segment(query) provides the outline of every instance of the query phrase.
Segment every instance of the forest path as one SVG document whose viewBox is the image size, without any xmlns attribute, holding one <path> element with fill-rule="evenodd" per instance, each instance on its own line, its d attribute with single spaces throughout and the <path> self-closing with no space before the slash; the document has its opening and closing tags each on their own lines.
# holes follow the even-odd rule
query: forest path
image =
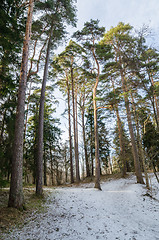
<svg viewBox="0 0 159 240">
<path fill-rule="evenodd" d="M 60 188 L 51 191 L 47 203 L 48 212 L 32 217 L 34 218 L 20 230 L 16 230 L 6 239 L 43 240 L 45 239 L 50 240 L 97 240 L 95 239 L 104 240 L 114 240 L 118 239 L 123 240 L 159 240 L 159 202 L 154 200 L 149 197 L 145 196 L 146 190 L 143 186 L 135 183 L 135 178 L 133 177 L 127 179 L 111 180 L 102 184 L 102 192 L 93 188 L 93 184 L 82 185 L 82 186 L 75 188 L 74 187 Z"/>
</svg>

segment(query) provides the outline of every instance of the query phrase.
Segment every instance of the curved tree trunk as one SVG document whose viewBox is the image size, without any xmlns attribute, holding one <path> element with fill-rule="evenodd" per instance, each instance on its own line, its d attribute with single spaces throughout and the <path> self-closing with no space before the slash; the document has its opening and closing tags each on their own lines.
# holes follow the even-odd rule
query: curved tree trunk
<svg viewBox="0 0 159 240">
<path fill-rule="evenodd" d="M 31 35 L 32 18 L 33 14 L 33 10 L 34 0 L 30 0 L 29 3 L 28 11 L 28 15 L 26 25 L 26 30 L 25 37 L 23 45 L 23 51 L 21 67 L 19 86 L 18 97 L 17 110 L 16 114 L 15 129 L 14 144 L 13 151 L 12 166 L 11 181 L 9 199 L 8 206 L 10 207 L 19 208 L 23 208 L 23 204 L 24 200 L 23 195 L 23 149 L 24 127 L 24 121 L 25 103 L 25 99 L 27 80 L 28 57 L 29 53 L 29 46 Z"/>
<path fill-rule="evenodd" d="M 53 23 L 50 30 L 50 34 L 47 47 L 47 50 L 45 63 L 44 72 L 42 86 L 40 100 L 39 115 L 38 132 L 37 151 L 37 155 L 36 174 L 36 194 L 38 195 L 42 195 L 43 189 L 42 190 L 43 180 L 43 132 L 44 116 L 44 112 L 45 94 L 46 84 L 48 72 L 49 60 L 50 52 L 51 40 L 53 29 Z"/>
</svg>

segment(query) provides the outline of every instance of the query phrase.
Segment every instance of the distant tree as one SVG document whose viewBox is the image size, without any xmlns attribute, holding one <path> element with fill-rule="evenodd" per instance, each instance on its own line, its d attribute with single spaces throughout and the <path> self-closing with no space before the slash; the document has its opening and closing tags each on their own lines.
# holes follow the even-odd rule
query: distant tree
<svg viewBox="0 0 159 240">
<path fill-rule="evenodd" d="M 92 68 L 93 73 L 95 70 L 96 74 L 96 78 L 93 90 L 93 97 L 94 117 L 94 122 L 95 140 L 95 160 L 96 164 L 95 171 L 95 188 L 97 188 L 100 190 L 101 190 L 100 183 L 100 172 L 99 153 L 99 141 L 98 130 L 97 115 L 97 111 L 96 94 L 99 81 L 100 72 L 100 68 L 99 61 L 97 53 L 97 40 L 99 40 L 103 35 L 105 30 L 103 27 L 99 27 L 98 25 L 99 23 L 98 19 L 97 21 L 93 20 L 90 20 L 90 22 L 86 22 L 84 25 L 83 29 L 80 31 L 75 32 L 73 36 L 77 38 L 76 39 L 81 41 L 82 43 L 83 41 L 83 46 L 88 50 L 88 54 L 90 55 L 93 60 L 93 61 L 95 64 L 95 68 Z"/>
<path fill-rule="evenodd" d="M 121 153 L 120 146 L 121 142 L 120 138 L 122 137 L 122 143 L 124 149 L 125 166 L 125 171 L 128 172 L 134 171 L 133 158 L 132 152 L 131 149 L 131 143 L 127 133 L 125 129 L 124 128 L 123 123 L 121 123 L 121 132 L 122 136 L 121 135 L 119 139 L 119 129 L 118 124 L 117 122 L 114 132 L 114 137 L 113 142 L 115 146 L 116 157 L 117 155 L 118 157 L 118 165 L 122 173 L 123 171 L 123 159 L 121 157 Z"/>
<path fill-rule="evenodd" d="M 146 150 L 148 157 L 150 160 L 150 166 L 154 167 L 153 168 L 154 173 L 159 184 L 159 178 L 157 174 L 156 168 L 159 169 L 159 134 L 150 120 L 150 118 L 147 122 L 146 120 L 145 123 L 143 139 L 144 146 Z"/>
<path fill-rule="evenodd" d="M 47 48 L 45 62 L 43 78 L 40 101 L 39 114 L 38 134 L 37 153 L 37 163 L 36 184 L 36 192 L 37 196 L 42 194 L 42 189 L 43 179 L 42 175 L 43 171 L 43 132 L 44 112 L 45 92 L 45 91 L 48 73 L 48 71 L 50 56 L 51 47 L 57 43 L 63 38 L 66 32 L 65 31 L 65 23 L 69 23 L 70 24 L 75 25 L 75 11 L 74 0 L 65 1 L 59 0 L 52 1 L 50 0 L 46 2 L 40 1 L 38 1 L 36 6 L 41 10 L 42 15 L 40 19 L 40 20 L 44 22 L 44 21 L 47 22 L 49 27 L 46 32 L 48 36 Z"/>
<path fill-rule="evenodd" d="M 125 59 L 125 55 L 130 56 L 132 56 L 132 50 L 134 47 L 134 40 L 130 33 L 132 29 L 132 27 L 128 24 L 119 23 L 117 27 L 113 28 L 110 29 L 104 36 L 103 42 L 106 44 L 110 44 L 112 47 L 113 52 L 116 63 L 117 71 L 120 73 L 121 83 L 126 110 L 127 116 L 128 125 L 131 139 L 132 149 L 133 154 L 134 158 L 135 173 L 136 173 L 137 182 L 142 184 L 144 183 L 142 175 L 141 170 L 139 159 L 139 155 L 138 155 L 134 132 L 132 122 L 132 118 L 130 106 L 129 95 L 128 87 L 126 62 Z"/>
</svg>

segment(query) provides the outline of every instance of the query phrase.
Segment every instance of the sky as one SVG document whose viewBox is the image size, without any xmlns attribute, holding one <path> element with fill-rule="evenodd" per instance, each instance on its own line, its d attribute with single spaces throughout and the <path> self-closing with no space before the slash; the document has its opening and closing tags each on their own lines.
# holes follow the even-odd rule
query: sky
<svg viewBox="0 0 159 240">
<path fill-rule="evenodd" d="M 149 25 L 149 26 L 154 28 L 154 29 L 159 31 L 159 16 L 158 18 L 159 10 L 159 0 L 77 0 L 77 7 L 78 11 L 77 15 L 78 19 L 78 23 L 77 27 L 82 28 L 84 22 L 88 21 L 91 19 L 99 19 L 102 26 L 106 27 L 108 31 L 112 25 L 114 27 L 121 21 L 125 23 L 129 23 L 135 27 L 142 27 L 143 24 Z"/>
<path fill-rule="evenodd" d="M 152 29 L 153 34 L 149 41 L 151 43 L 159 49 L 159 40 L 158 42 L 159 36 L 159 0 L 77 0 L 77 16 L 78 20 L 77 25 L 77 29 L 72 28 L 68 26 L 68 32 L 70 32 L 70 36 L 74 32 L 83 28 L 84 23 L 92 19 L 96 20 L 96 18 L 100 20 L 99 26 L 104 26 L 108 31 L 112 26 L 115 27 L 120 22 L 128 23 L 137 29 L 141 29 L 144 24 Z M 61 128 L 67 132 L 63 135 L 66 139 L 68 130 L 67 129 L 67 120 L 61 116 Z M 66 107 L 65 102 L 61 100 L 57 111 L 59 114 L 63 112 Z M 59 48 L 60 50 L 64 48 Z M 61 94 L 60 98 L 63 96 Z"/>
</svg>

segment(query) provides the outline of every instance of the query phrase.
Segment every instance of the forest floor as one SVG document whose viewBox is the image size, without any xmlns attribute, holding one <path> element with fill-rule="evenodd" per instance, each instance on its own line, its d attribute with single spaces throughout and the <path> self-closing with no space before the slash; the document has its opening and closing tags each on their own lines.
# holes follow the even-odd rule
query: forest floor
<svg viewBox="0 0 159 240">
<path fill-rule="evenodd" d="M 136 184 L 136 178 L 132 175 L 127 178 L 113 179 L 108 179 L 104 182 L 101 183 L 102 191 L 93 188 L 94 184 L 90 183 L 68 186 L 70 187 L 44 188 L 47 194 L 46 201 L 38 203 L 44 207 L 39 211 L 33 211 L 30 216 L 25 218 L 24 223 L 16 227 L 12 227 L 8 233 L 3 233 L 0 239 L 10 240 L 14 239 L 18 240 L 97 240 L 117 240 L 159 240 L 159 187 L 155 178 L 151 177 L 152 189 L 148 192 L 144 185 Z"/>
</svg>

